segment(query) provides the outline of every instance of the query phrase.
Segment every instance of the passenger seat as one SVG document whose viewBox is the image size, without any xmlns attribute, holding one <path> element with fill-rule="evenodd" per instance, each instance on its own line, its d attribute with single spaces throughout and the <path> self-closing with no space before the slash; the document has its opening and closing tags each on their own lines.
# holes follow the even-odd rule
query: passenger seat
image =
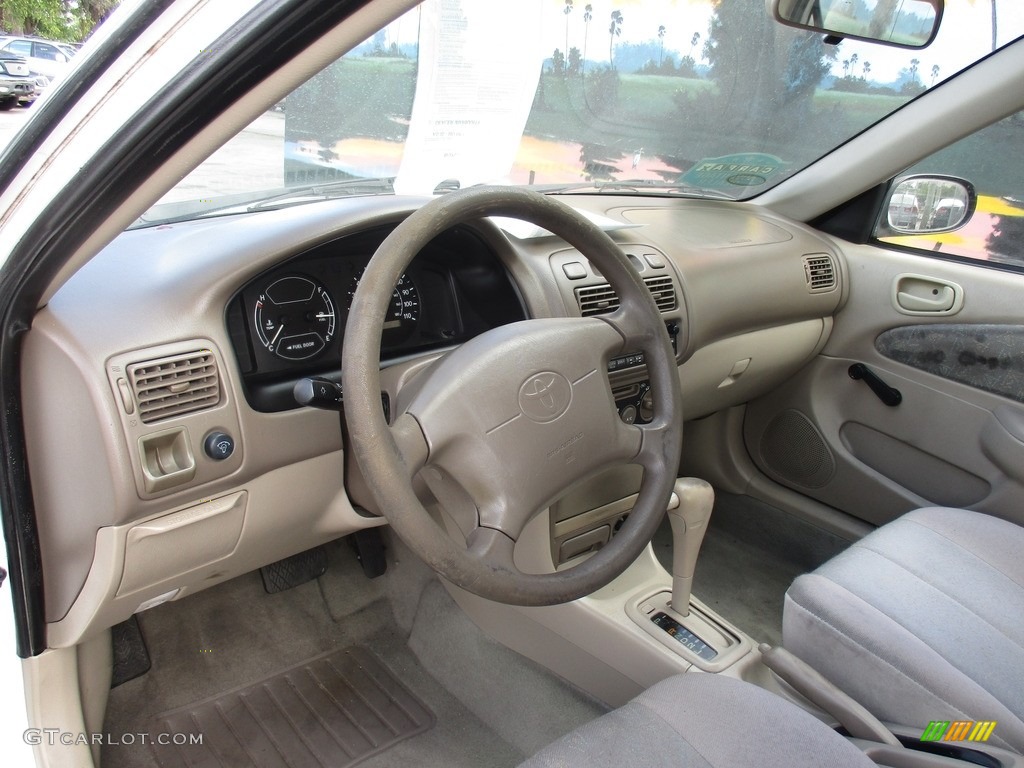
<svg viewBox="0 0 1024 768">
<path fill-rule="evenodd" d="M 783 625 L 784 647 L 806 662 L 883 721 L 925 729 L 931 721 L 998 721 L 988 743 L 1024 753 L 1024 527 L 974 511 L 932 507 L 915 510 L 878 529 L 811 573 L 798 577 L 786 594 Z"/>
</svg>

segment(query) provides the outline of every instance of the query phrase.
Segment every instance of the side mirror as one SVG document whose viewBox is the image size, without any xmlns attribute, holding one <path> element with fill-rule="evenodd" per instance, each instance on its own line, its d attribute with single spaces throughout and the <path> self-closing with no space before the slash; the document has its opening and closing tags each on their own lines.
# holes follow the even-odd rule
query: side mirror
<svg viewBox="0 0 1024 768">
<path fill-rule="evenodd" d="M 977 204 L 977 196 L 974 186 L 966 180 L 950 176 L 921 175 L 899 178 L 891 185 L 886 208 L 879 217 L 879 225 L 876 229 L 876 236 L 935 234 L 952 231 L 961 227 L 971 219 Z"/>
<path fill-rule="evenodd" d="M 790 26 L 822 33 L 835 38 L 848 38 L 912 49 L 923 48 L 930 44 L 937 32 L 943 12 L 943 0 L 766 0 L 771 14 L 777 21 Z"/>
</svg>

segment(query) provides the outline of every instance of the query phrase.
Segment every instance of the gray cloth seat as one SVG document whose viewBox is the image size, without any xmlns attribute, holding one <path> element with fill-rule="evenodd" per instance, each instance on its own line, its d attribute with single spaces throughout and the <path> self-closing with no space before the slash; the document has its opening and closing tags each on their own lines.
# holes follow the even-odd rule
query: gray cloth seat
<svg viewBox="0 0 1024 768">
<path fill-rule="evenodd" d="M 693 672 L 671 677 L 651 687 L 625 705 L 573 731 L 548 746 L 521 765 L 525 768 L 606 768 L 670 766 L 674 768 L 817 768 L 872 768 L 874 763 L 842 736 L 791 702 L 749 683 L 717 675 Z"/>
<path fill-rule="evenodd" d="M 782 644 L 885 721 L 923 729 L 933 720 L 998 721 L 989 743 L 1024 753 L 1024 527 L 989 516 L 964 510 L 932 507 L 913 511 L 875 531 L 810 574 L 798 577 L 786 593 Z"/>
</svg>

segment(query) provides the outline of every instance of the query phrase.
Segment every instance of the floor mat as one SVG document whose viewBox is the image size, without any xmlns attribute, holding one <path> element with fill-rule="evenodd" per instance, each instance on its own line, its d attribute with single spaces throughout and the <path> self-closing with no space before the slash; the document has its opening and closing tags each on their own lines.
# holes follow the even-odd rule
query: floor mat
<svg viewBox="0 0 1024 768">
<path fill-rule="evenodd" d="M 151 662 L 146 643 L 136 617 L 133 615 L 127 620 L 112 627 L 111 640 L 113 655 L 113 664 L 111 688 L 115 688 L 148 672 L 151 667 Z"/>
<path fill-rule="evenodd" d="M 318 656 L 265 680 L 158 716 L 150 733 L 175 736 L 164 741 L 186 741 L 182 744 L 153 745 L 155 757 L 162 768 L 182 766 L 287 766 L 291 768 L 345 768 L 381 752 L 403 740 L 432 728 L 435 715 L 392 674 L 372 653 L 358 646 Z M 202 734 L 201 744 L 192 744 L 183 735 Z"/>
</svg>

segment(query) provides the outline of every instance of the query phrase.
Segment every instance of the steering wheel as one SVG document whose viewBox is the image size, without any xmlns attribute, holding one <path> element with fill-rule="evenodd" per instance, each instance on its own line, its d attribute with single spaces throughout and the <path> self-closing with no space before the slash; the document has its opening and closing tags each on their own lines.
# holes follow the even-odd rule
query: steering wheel
<svg viewBox="0 0 1024 768">
<path fill-rule="evenodd" d="M 666 329 L 649 291 L 613 240 L 579 213 L 548 196 L 513 187 L 470 188 L 436 198 L 409 216 L 382 243 L 361 277 L 351 305 L 343 342 L 342 379 L 351 449 L 379 508 L 402 540 L 437 573 L 462 588 L 488 599 L 519 605 L 549 605 L 577 599 L 609 583 L 633 562 L 652 538 L 665 512 L 679 464 L 682 436 L 681 397 L 676 363 Z M 380 342 L 383 323 L 396 283 L 415 255 L 435 237 L 455 225 L 492 215 L 525 219 L 557 235 L 594 262 L 620 298 L 620 308 L 601 317 L 532 319 L 502 326 L 475 337 L 442 358 L 410 384 L 415 393 L 401 401 L 389 426 L 380 399 Z M 605 469 L 622 464 L 638 464 L 644 470 L 638 497 L 624 525 L 605 547 L 570 569 L 544 574 L 524 573 L 514 564 L 513 549 L 527 522 L 571 487 Z M 642 425 L 624 423 L 618 416 L 607 373 L 607 361 L 616 355 L 643 351 L 656 399 L 653 421 Z M 456 516 L 466 542 L 456 541 L 427 511 L 413 487 L 424 481 L 443 508 Z"/>
</svg>

